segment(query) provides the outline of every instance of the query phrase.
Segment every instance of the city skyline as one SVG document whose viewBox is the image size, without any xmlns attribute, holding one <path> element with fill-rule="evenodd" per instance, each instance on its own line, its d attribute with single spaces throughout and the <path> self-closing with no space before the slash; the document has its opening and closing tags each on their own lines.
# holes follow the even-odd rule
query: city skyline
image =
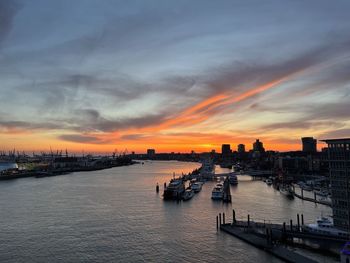
<svg viewBox="0 0 350 263">
<path fill-rule="evenodd" d="M 259 137 L 267 150 L 301 150 L 300 138 L 312 136 L 318 140 L 331 138 L 348 137 L 350 133 L 349 109 L 350 79 L 348 72 L 350 67 L 350 22 L 348 18 L 349 1 L 337 1 L 336 5 L 328 1 L 292 2 L 268 1 L 263 4 L 251 0 L 249 5 L 234 1 L 192 1 L 167 2 L 157 1 L 144 2 L 92 1 L 30 1 L 0 1 L 0 65 L 1 89 L 0 132 L 1 150 L 19 149 L 29 151 L 67 148 L 71 151 L 110 152 L 115 149 L 142 152 L 151 147 L 160 152 L 202 152 L 214 149 L 219 152 L 222 144 L 227 143 L 236 151 L 238 144 L 246 144 L 246 150 L 252 149 L 252 143 Z M 318 144 L 319 149 L 326 144 Z"/>
</svg>

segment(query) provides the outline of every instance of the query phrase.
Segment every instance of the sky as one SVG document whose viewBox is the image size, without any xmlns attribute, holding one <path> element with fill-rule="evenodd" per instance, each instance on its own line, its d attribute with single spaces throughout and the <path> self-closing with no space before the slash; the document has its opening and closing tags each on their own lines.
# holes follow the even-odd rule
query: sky
<svg viewBox="0 0 350 263">
<path fill-rule="evenodd" d="M 44 151 L 50 149 L 67 149 L 77 152 L 133 151 L 143 153 L 148 148 L 155 148 L 157 152 L 220 151 L 221 144 L 229 142 L 234 150 L 242 142 L 249 150 L 257 137 L 263 142 L 266 149 L 284 151 L 301 149 L 300 137 L 312 136 L 318 139 L 350 137 L 350 1 L 300 0 L 289 1 L 231 0 L 124 1 L 110 0 L 33 0 L 29 1 L 0 0 L 0 149 L 7 150 Z"/>
</svg>

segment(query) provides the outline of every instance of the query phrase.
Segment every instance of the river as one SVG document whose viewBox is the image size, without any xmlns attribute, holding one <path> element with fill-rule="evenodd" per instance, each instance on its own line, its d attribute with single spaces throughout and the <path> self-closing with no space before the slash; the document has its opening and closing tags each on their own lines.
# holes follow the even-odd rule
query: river
<svg viewBox="0 0 350 263">
<path fill-rule="evenodd" d="M 245 219 L 248 213 L 251 218 L 271 222 L 295 221 L 297 213 L 303 213 L 306 222 L 313 222 L 316 217 L 331 213 L 330 208 L 299 200 L 289 200 L 271 187 L 260 181 L 253 181 L 247 176 L 240 176 L 238 186 L 230 188 L 233 198 L 232 204 L 211 201 L 211 191 L 216 182 L 207 182 L 200 193 L 187 202 L 163 201 L 160 193 L 156 195 L 155 186 L 158 181 L 162 193 L 164 182 L 169 181 L 173 173 L 179 174 L 189 172 L 198 167 L 198 163 L 146 161 L 144 165 L 139 164 L 91 172 L 79 172 L 61 176 L 41 178 L 26 178 L 0 182 L 0 262 L 218 262 L 222 261 L 239 262 L 282 262 L 272 256 L 245 243 L 225 233 L 216 231 L 215 220 L 218 213 L 224 211 L 231 221 L 232 207 L 236 210 L 237 218 Z M 329 262 L 333 260 L 324 256 L 317 258 L 321 262 Z"/>
</svg>

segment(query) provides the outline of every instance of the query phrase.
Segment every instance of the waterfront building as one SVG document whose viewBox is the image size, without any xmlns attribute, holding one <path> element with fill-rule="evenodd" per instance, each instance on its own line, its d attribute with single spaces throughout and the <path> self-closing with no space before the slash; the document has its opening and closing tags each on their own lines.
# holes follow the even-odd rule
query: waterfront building
<svg viewBox="0 0 350 263">
<path fill-rule="evenodd" d="M 264 153 L 265 151 L 264 146 L 263 148 L 263 143 L 258 140 L 260 139 L 256 139 L 256 140 L 253 144 L 253 152 L 255 152 Z"/>
<path fill-rule="evenodd" d="M 243 144 L 239 144 L 238 147 L 238 153 L 245 153 L 245 145 Z"/>
<path fill-rule="evenodd" d="M 329 172 L 331 188 L 333 214 L 334 226 L 342 230 L 350 232 L 350 138 L 343 139 L 332 139 L 322 140 L 328 144 L 328 150 Z"/>
<path fill-rule="evenodd" d="M 303 137 L 302 139 L 301 137 L 302 143 L 302 151 L 306 153 L 316 153 L 317 151 L 317 140 L 312 137 Z"/>
<path fill-rule="evenodd" d="M 156 149 L 147 149 L 147 157 L 150 158 L 154 158 L 156 153 L 155 150 Z"/>
</svg>

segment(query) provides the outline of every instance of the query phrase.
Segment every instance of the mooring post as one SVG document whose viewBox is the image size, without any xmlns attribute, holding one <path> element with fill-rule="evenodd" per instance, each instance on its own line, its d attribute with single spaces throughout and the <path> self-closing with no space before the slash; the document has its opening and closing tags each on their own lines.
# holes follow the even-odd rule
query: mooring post
<svg viewBox="0 0 350 263">
<path fill-rule="evenodd" d="M 232 213 L 233 217 L 232 224 L 235 224 L 236 222 L 235 210 L 233 208 Z"/>
<path fill-rule="evenodd" d="M 302 227 L 304 224 L 304 217 L 302 213 L 301 215 L 301 221 Z"/>
<path fill-rule="evenodd" d="M 301 188 L 301 192 L 302 200 L 304 198 L 303 189 L 304 188 Z"/>
<path fill-rule="evenodd" d="M 166 187 L 166 182 L 164 182 L 164 190 Z"/>
<path fill-rule="evenodd" d="M 219 220 L 217 215 L 216 218 L 216 228 L 218 232 L 219 226 Z"/>
<path fill-rule="evenodd" d="M 250 215 L 248 213 L 247 220 L 247 225 L 249 228 L 250 224 Z"/>
<path fill-rule="evenodd" d="M 283 233 L 286 233 L 286 224 L 287 223 L 283 222 Z"/>
<path fill-rule="evenodd" d="M 221 213 L 219 213 L 219 225 L 221 228 L 221 221 L 222 223 L 221 218 Z"/>
<path fill-rule="evenodd" d="M 159 193 L 159 184 L 157 182 L 156 189 L 156 193 Z"/>
<path fill-rule="evenodd" d="M 299 214 L 297 214 L 297 229 L 299 233 L 300 231 L 300 221 Z"/>
<path fill-rule="evenodd" d="M 314 200 L 316 204 L 316 193 L 314 191 Z"/>
<path fill-rule="evenodd" d="M 223 223 L 225 226 L 225 213 L 223 213 Z"/>
<path fill-rule="evenodd" d="M 291 218 L 290 223 L 290 231 L 293 231 L 293 222 Z"/>
</svg>

